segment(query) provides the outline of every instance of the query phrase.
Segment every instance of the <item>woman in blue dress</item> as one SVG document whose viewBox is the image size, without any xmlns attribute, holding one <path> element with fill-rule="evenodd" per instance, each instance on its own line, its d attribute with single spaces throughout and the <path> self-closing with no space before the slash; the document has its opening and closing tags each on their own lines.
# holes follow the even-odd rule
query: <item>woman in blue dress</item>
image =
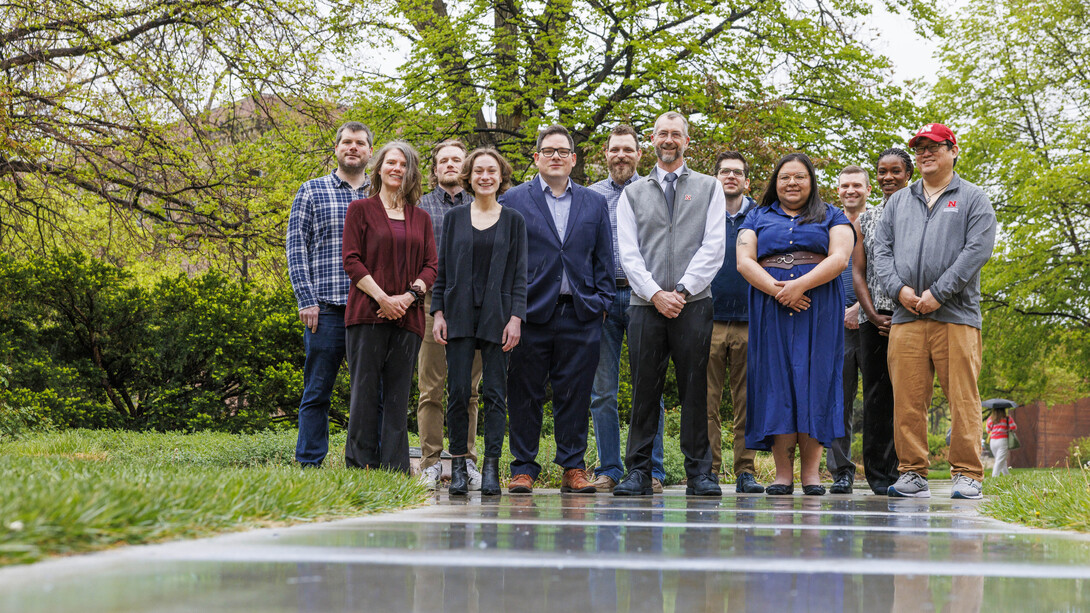
<svg viewBox="0 0 1090 613">
<path fill-rule="evenodd" d="M 842 388 L 844 332 L 843 327 L 845 290 L 839 276 L 845 268 L 854 245 L 855 232 L 842 211 L 820 200 L 814 166 L 805 154 L 793 153 L 779 160 L 759 207 L 751 212 L 742 226 L 737 239 L 738 270 L 751 285 L 749 296 L 749 332 L 746 448 L 773 451 L 777 477 L 765 492 L 770 495 L 792 495 L 794 447 L 800 448 L 802 490 L 809 495 L 825 494 L 818 475 L 822 449 L 844 434 Z"/>
</svg>

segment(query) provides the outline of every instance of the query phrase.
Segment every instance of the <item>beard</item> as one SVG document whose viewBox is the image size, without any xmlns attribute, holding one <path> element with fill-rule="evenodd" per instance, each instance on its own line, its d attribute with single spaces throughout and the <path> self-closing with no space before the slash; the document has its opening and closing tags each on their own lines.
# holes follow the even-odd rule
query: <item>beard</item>
<svg viewBox="0 0 1090 613">
<path fill-rule="evenodd" d="M 625 183 L 628 179 L 632 177 L 635 172 L 635 164 L 626 160 L 607 164 L 607 168 L 611 177 L 616 183 L 621 184 Z"/>
<path fill-rule="evenodd" d="M 347 172 L 357 173 L 363 171 L 366 167 L 369 161 L 369 157 L 359 156 L 359 162 L 353 163 L 349 163 L 346 158 L 337 157 L 338 166 Z"/>
<path fill-rule="evenodd" d="M 682 157 L 684 150 L 681 146 L 677 146 L 671 149 L 665 149 L 663 145 L 656 145 L 655 150 L 656 154 L 660 161 L 670 164 L 676 161 Z"/>
</svg>

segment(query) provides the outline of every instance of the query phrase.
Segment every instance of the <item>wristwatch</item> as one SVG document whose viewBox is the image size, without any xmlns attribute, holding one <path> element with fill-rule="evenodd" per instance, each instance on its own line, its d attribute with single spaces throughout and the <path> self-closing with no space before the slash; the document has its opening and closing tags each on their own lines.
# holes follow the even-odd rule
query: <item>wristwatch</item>
<svg viewBox="0 0 1090 613">
<path fill-rule="evenodd" d="M 424 294 L 415 289 L 415 287 L 409 286 L 408 293 L 412 296 L 414 300 L 414 304 L 418 303 L 423 301 Z"/>
<path fill-rule="evenodd" d="M 683 297 L 687 299 L 691 295 L 682 283 L 678 283 L 675 287 L 675 291 L 683 295 Z"/>
</svg>

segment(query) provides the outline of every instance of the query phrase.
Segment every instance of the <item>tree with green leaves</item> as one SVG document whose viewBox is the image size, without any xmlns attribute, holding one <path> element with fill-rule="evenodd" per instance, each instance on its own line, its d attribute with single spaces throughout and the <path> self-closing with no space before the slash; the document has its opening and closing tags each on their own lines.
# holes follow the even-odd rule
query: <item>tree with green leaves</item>
<svg viewBox="0 0 1090 613">
<path fill-rule="evenodd" d="M 551 0 L 537 4 L 514 0 L 387 0 L 384 6 L 389 17 L 385 31 L 410 42 L 411 61 L 383 83 L 406 110 L 423 112 L 434 120 L 401 126 L 412 140 L 432 141 L 445 136 L 466 135 L 473 144 L 493 144 L 516 159 L 527 160 L 538 128 L 556 121 L 570 128 L 578 146 L 599 142 L 614 122 L 626 121 L 648 130 L 659 112 L 676 108 L 702 126 L 707 143 L 730 144 L 758 155 L 784 147 L 806 150 L 816 156 L 858 162 L 898 139 L 893 136 L 916 121 L 904 92 L 892 84 L 890 62 L 869 49 L 859 28 L 871 11 L 871 3 L 854 0 L 785 1 L 751 0 L 614 1 L 608 0 Z M 889 8 L 908 11 L 922 23 L 934 21 L 934 5 L 926 0 L 887 1 Z M 573 173 L 580 181 L 589 174 L 584 155 Z"/>
<path fill-rule="evenodd" d="M 1068 399 L 1090 393 L 1090 157 L 1090 8 L 1080 0 L 1002 0 L 998 2 L 972 1 L 952 28 L 960 34 L 946 43 L 941 54 L 944 68 L 932 99 L 940 117 L 950 118 L 963 150 L 957 170 L 988 190 L 1001 226 L 994 256 L 982 275 L 986 314 L 983 387 L 1028 400 L 1033 398 Z"/>
<path fill-rule="evenodd" d="M 0 7 L 0 243 L 11 252 L 74 244 L 114 252 L 130 237 L 142 237 L 144 249 L 157 244 L 183 253 L 212 240 L 223 251 L 247 249 L 247 242 L 267 241 L 278 225 L 283 202 L 268 202 L 264 152 L 256 147 L 264 133 L 277 132 L 280 138 L 308 118 L 328 123 L 332 105 L 320 102 L 331 79 L 320 79 L 322 54 L 327 48 L 345 45 L 344 28 L 330 16 L 348 10 L 333 0 L 106 0 L 91 3 L 72 0 L 17 0 Z M 306 146 L 308 138 L 287 134 Z M 102 245 L 103 233 L 116 244 Z"/>
</svg>

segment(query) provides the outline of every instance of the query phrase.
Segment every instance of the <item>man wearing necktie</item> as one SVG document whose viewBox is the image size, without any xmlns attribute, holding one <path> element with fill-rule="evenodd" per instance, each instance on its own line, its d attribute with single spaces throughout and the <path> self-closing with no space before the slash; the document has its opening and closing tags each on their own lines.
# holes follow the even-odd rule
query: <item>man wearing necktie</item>
<svg viewBox="0 0 1090 613">
<path fill-rule="evenodd" d="M 674 361 L 681 405 L 680 447 L 684 455 L 688 495 L 721 496 L 721 489 L 712 473 L 707 422 L 707 365 L 711 343 L 713 309 L 710 286 L 723 261 L 726 246 L 725 197 L 717 179 L 688 169 L 683 156 L 689 143 L 687 119 L 677 112 L 667 112 L 656 120 L 652 142 L 659 162 L 649 176 L 625 187 L 617 206 L 618 244 L 623 267 L 632 288 L 629 333 L 630 360 L 633 382 L 631 417 L 626 462 L 628 473 L 614 491 L 615 495 L 651 495 L 651 452 L 660 417 L 658 402 L 663 390 L 669 358 Z"/>
<path fill-rule="evenodd" d="M 590 396 L 598 359 L 603 318 L 615 295 L 613 246 L 611 226 L 604 196 L 572 182 L 570 177 L 576 158 L 573 139 L 563 126 L 555 125 L 545 128 L 538 136 L 534 158 L 539 172 L 538 176 L 506 192 L 503 204 L 521 213 L 527 225 L 527 314 L 520 343 L 512 350 L 508 375 L 508 404 L 512 478 L 509 485 L 510 493 L 529 493 L 542 468 L 537 459 L 547 384 L 551 383 L 556 457 L 552 460 L 564 469 L 561 492 L 594 494 L 597 490 L 585 473 Z"/>
</svg>

